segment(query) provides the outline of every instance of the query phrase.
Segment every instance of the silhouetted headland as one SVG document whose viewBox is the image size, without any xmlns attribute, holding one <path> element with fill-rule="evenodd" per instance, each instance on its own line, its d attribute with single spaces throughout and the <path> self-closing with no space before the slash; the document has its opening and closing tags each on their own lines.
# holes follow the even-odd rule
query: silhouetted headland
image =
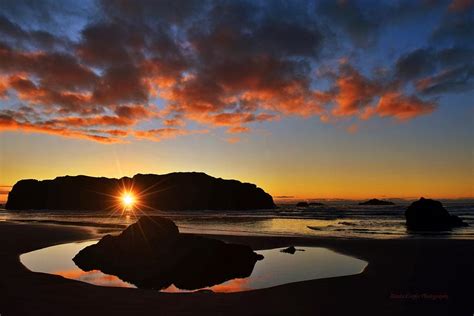
<svg viewBox="0 0 474 316">
<path fill-rule="evenodd" d="M 100 270 L 105 273 L 114 275 L 141 288 L 163 289 L 173 284 L 180 289 L 194 290 L 218 284 L 234 278 L 244 278 L 250 276 L 257 261 L 263 259 L 262 255 L 256 253 L 247 245 L 231 244 L 215 239 L 197 236 L 180 234 L 177 226 L 170 220 L 163 217 L 154 216 L 152 217 L 142 217 L 139 221 L 125 229 L 119 236 L 106 235 L 99 242 L 80 251 L 73 259 L 78 266 L 85 271 Z"/>
<path fill-rule="evenodd" d="M 396 205 L 393 202 L 389 201 L 382 200 L 376 199 L 370 199 L 370 200 L 363 202 L 359 203 L 359 205 L 370 205 L 377 206 L 392 205 Z"/>
<path fill-rule="evenodd" d="M 446 209 L 443 206 L 441 202 L 430 199 L 426 199 L 422 197 L 419 200 L 412 203 L 405 212 L 406 222 L 407 227 L 412 230 L 448 230 L 452 228 L 469 226 L 462 219 L 454 215 L 450 215 Z"/>
<path fill-rule="evenodd" d="M 85 176 L 70 176 L 58 177 L 53 180 L 22 180 L 16 183 L 9 194 L 6 208 L 12 210 L 46 209 L 51 210 L 89 210 L 98 211 L 112 208 L 123 187 L 132 188 L 138 194 L 141 204 L 150 209 L 169 210 L 235 210 L 276 208 L 271 196 L 255 185 L 234 180 L 226 180 L 212 177 L 204 173 L 188 172 L 190 173 L 172 173 L 163 175 L 147 174 L 137 174 L 132 178 L 126 177 L 119 179 L 102 178 Z"/>
</svg>

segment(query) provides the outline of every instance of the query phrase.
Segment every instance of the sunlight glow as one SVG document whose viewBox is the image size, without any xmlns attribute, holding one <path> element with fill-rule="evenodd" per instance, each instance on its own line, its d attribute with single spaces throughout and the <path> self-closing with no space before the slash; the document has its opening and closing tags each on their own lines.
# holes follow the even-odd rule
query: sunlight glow
<svg viewBox="0 0 474 316">
<path fill-rule="evenodd" d="M 125 193 L 124 193 L 121 198 L 123 206 L 126 208 L 132 208 L 135 202 L 135 198 L 133 194 L 129 192 Z"/>
</svg>

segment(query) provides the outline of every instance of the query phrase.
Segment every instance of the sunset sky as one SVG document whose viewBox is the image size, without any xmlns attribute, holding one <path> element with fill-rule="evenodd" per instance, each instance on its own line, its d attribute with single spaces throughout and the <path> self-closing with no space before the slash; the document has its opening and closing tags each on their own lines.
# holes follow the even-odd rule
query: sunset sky
<svg viewBox="0 0 474 316">
<path fill-rule="evenodd" d="M 474 197 L 474 0 L 428 1 L 193 1 L 35 1 L 3 0 L 0 4 L 0 185 L 10 186 L 22 178 L 45 179 L 67 174 L 115 177 L 129 176 L 139 173 L 166 173 L 176 171 L 203 171 L 213 176 L 255 183 L 274 196 L 309 198 L 431 197 L 438 198 Z M 0 199 L 8 189 L 0 186 Z"/>
</svg>

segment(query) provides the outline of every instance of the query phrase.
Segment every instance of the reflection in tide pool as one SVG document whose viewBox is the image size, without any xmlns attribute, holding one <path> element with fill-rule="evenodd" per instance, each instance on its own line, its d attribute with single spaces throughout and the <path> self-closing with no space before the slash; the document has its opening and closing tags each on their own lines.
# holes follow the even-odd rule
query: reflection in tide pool
<svg viewBox="0 0 474 316">
<path fill-rule="evenodd" d="M 108 275 L 96 270 L 94 271 L 85 272 L 76 266 L 72 259 L 79 251 L 88 246 L 97 243 L 97 240 L 89 241 L 63 244 L 49 247 L 23 254 L 20 257 L 20 262 L 30 270 L 36 272 L 40 272 L 60 275 L 66 278 L 73 279 L 97 285 L 105 286 L 124 287 L 134 287 L 136 286 L 123 281 L 117 277 L 112 275 Z"/>
<path fill-rule="evenodd" d="M 366 266 L 367 262 L 348 256 L 340 254 L 325 248 L 315 247 L 298 247 L 295 255 L 281 252 L 282 248 L 256 251 L 266 257 L 261 261 L 257 262 L 251 275 L 243 279 L 235 279 L 207 288 L 215 292 L 234 292 L 265 288 L 288 283 L 308 280 L 351 275 L 361 273 Z M 96 271 L 84 272 L 71 259 L 82 249 L 98 241 L 86 241 L 82 242 L 63 244 L 42 249 L 21 255 L 20 260 L 30 271 L 60 275 L 66 278 L 78 280 L 96 285 L 120 287 L 135 287 L 134 285 L 123 281 L 115 276 Z M 161 291 L 170 292 L 189 292 L 171 286 Z"/>
</svg>

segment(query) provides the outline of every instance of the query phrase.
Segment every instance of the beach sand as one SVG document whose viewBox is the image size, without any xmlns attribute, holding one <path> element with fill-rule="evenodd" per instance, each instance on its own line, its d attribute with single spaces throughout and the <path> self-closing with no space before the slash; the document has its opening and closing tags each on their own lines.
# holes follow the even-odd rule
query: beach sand
<svg viewBox="0 0 474 316">
<path fill-rule="evenodd" d="M 362 274 L 350 276 L 293 283 L 266 289 L 236 293 L 215 293 L 203 292 L 187 294 L 162 293 L 150 290 L 99 287 L 53 275 L 31 272 L 20 263 L 19 254 L 56 244 L 100 237 L 101 233 L 86 227 L 0 222 L 0 312 L 1 316 L 16 315 L 223 315 L 470 315 L 474 313 L 474 252 L 473 241 L 467 240 L 432 239 L 409 239 L 387 240 L 234 236 L 213 236 L 224 240 L 248 244 L 255 249 L 261 249 L 288 246 L 321 246 L 368 261 L 369 264 Z"/>
</svg>

